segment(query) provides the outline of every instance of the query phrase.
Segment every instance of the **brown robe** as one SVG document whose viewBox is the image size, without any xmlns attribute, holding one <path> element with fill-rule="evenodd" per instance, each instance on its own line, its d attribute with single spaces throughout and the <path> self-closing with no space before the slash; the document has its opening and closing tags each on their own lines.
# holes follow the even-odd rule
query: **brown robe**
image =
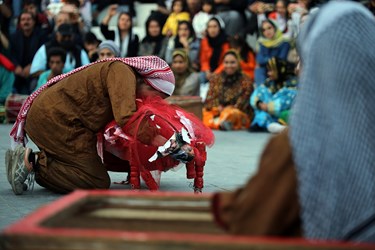
<svg viewBox="0 0 375 250">
<path fill-rule="evenodd" d="M 266 147 L 261 157 L 259 169 L 256 175 L 250 179 L 244 187 L 232 192 L 224 192 L 215 194 L 212 201 L 212 207 L 216 221 L 223 227 L 227 229 L 230 233 L 243 235 L 282 236 L 301 236 L 301 222 L 299 214 L 300 210 L 297 191 L 297 180 L 296 173 L 292 156 L 292 151 L 289 144 L 287 131 L 272 138 Z"/>
<path fill-rule="evenodd" d="M 34 101 L 27 116 L 25 128 L 28 135 L 41 151 L 38 155 L 39 166 L 36 172 L 36 179 L 37 183 L 56 192 L 65 193 L 77 189 L 90 189 L 99 188 L 104 189 L 110 187 L 110 179 L 106 169 L 97 153 L 96 145 L 97 141 L 96 134 L 114 119 L 122 127 L 125 123 L 136 110 L 136 77 L 132 68 L 120 61 L 114 61 L 95 64 L 64 79 L 43 91 Z"/>
</svg>

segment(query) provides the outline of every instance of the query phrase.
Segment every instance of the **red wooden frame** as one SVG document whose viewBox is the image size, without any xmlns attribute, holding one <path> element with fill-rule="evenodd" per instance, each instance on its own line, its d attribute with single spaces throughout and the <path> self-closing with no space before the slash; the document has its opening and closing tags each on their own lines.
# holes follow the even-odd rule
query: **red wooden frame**
<svg viewBox="0 0 375 250">
<path fill-rule="evenodd" d="M 258 237 L 225 235 L 214 235 L 187 233 L 159 232 L 133 232 L 103 229 L 94 229 L 47 227 L 43 227 L 42 222 L 78 202 L 91 196 L 104 197 L 152 197 L 156 196 L 163 197 L 191 197 L 196 195 L 190 193 L 170 192 L 127 191 L 119 190 L 94 190 L 88 191 L 78 190 L 38 209 L 24 218 L 3 230 L 0 235 L 3 239 L 10 236 L 33 237 L 59 237 L 75 239 L 80 238 L 93 240 L 97 239 L 108 240 L 116 240 L 137 242 L 138 241 L 142 242 L 146 241 L 155 242 L 193 242 L 196 244 L 203 243 L 222 244 L 243 245 L 256 246 L 254 245 L 279 246 L 283 249 L 288 249 L 289 246 L 294 249 L 300 247 L 304 249 L 317 249 L 321 248 L 336 249 L 375 249 L 375 244 L 362 244 L 325 241 L 309 241 L 299 238 Z M 201 197 L 209 198 L 212 194 L 200 194 Z"/>
</svg>

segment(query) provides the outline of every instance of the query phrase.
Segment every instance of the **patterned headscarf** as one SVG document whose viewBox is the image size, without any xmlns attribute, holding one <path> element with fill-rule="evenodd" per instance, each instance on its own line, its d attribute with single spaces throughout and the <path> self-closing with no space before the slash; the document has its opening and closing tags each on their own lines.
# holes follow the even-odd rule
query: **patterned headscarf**
<svg viewBox="0 0 375 250">
<path fill-rule="evenodd" d="M 344 1 L 332 1 L 309 17 L 300 34 L 298 44 L 302 62 L 301 84 L 295 103 L 290 125 L 290 136 L 299 184 L 299 195 L 304 236 L 310 239 L 328 239 L 375 242 L 375 97 L 374 71 L 375 67 L 375 19 L 369 11 L 359 3 Z"/>
<path fill-rule="evenodd" d="M 141 57 L 118 58 L 109 58 L 97 61 L 87 65 L 78 68 L 65 74 L 59 75 L 53 78 L 30 95 L 26 100 L 19 111 L 17 119 L 11 130 L 10 135 L 15 142 L 25 144 L 25 139 L 24 127 L 27 115 L 28 112 L 35 98 L 44 90 L 54 84 L 65 78 L 97 63 L 108 61 L 119 61 L 124 63 L 131 67 L 144 78 L 145 82 L 155 89 L 168 95 L 172 95 L 175 85 L 174 75 L 169 66 L 164 60 L 156 56 L 139 56 Z"/>
<path fill-rule="evenodd" d="M 274 29 L 275 33 L 273 37 L 270 39 L 266 38 L 263 34 L 264 31 L 262 29 L 261 35 L 258 40 L 259 43 L 268 48 L 273 48 L 277 47 L 284 42 L 287 41 L 284 37 L 281 30 L 278 27 L 276 23 L 269 19 L 267 19 L 263 21 L 261 25 L 263 28 L 263 23 L 267 23 L 271 24 Z"/>
</svg>

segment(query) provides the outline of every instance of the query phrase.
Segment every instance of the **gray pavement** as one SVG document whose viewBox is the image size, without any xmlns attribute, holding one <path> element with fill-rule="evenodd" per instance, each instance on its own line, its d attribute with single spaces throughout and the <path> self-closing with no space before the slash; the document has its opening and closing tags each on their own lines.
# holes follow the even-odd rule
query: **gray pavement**
<svg viewBox="0 0 375 250">
<path fill-rule="evenodd" d="M 271 135 L 264 133 L 250 133 L 246 131 L 225 132 L 221 131 L 214 131 L 216 139 L 214 146 L 207 151 L 208 157 L 205 168 L 204 175 L 204 187 L 203 192 L 212 192 L 229 190 L 233 190 L 242 185 L 248 180 L 251 175 L 255 173 L 258 160 L 263 148 Z M 32 193 L 28 191 L 19 196 L 14 195 L 7 180 L 5 169 L 5 152 L 10 146 L 10 141 L 9 132 L 12 126 L 0 124 L 0 230 L 20 219 L 41 206 L 51 202 L 63 196 L 53 193 L 41 187 L 35 183 L 35 187 Z M 192 187 L 192 181 L 187 179 L 185 169 L 182 168 L 176 171 L 170 171 L 162 174 L 160 191 L 168 191 L 193 192 Z M 123 173 L 117 173 L 111 172 L 110 174 L 112 181 L 122 181 L 127 175 Z M 130 186 L 112 184 L 111 189 L 130 189 Z M 36 149 L 35 145 L 31 142 L 27 145 Z M 141 189 L 146 190 L 144 184 Z"/>
</svg>

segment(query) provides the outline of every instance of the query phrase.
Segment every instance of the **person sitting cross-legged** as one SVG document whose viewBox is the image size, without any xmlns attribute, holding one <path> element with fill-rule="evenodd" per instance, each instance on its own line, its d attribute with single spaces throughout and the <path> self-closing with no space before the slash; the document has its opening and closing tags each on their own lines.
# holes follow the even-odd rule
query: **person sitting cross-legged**
<svg viewBox="0 0 375 250">
<path fill-rule="evenodd" d="M 268 77 L 265 82 L 256 88 L 250 98 L 250 104 L 255 111 L 255 115 L 250 127 L 250 131 L 267 131 L 276 133 L 284 129 L 287 119 L 283 117 L 291 108 L 297 93 L 297 85 L 298 83 L 296 75 L 294 73 L 294 65 L 290 64 L 285 61 L 278 59 L 274 57 L 269 60 L 267 64 L 268 71 Z"/>
</svg>

